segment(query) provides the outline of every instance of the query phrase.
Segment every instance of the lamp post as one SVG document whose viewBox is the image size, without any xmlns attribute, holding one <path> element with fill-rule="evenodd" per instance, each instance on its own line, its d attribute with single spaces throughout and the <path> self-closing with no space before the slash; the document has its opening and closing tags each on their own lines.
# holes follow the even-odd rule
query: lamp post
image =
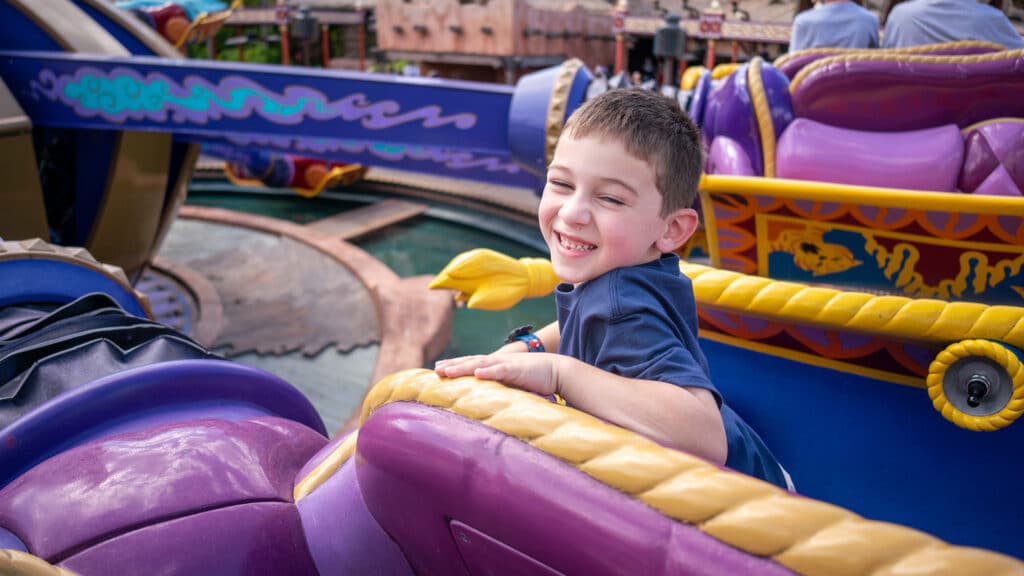
<svg viewBox="0 0 1024 576">
<path fill-rule="evenodd" d="M 285 0 L 277 0 L 277 4 L 275 10 L 275 20 L 277 21 L 280 40 L 281 55 L 282 61 L 282 65 L 290 65 L 290 45 L 288 35 L 288 21 L 290 12 L 289 7 L 285 4 Z"/>
<path fill-rule="evenodd" d="M 615 59 L 614 74 L 618 74 L 622 73 L 626 60 L 626 53 L 624 34 L 624 23 L 628 10 L 628 0 L 619 0 L 616 5 L 615 11 L 613 15 L 613 33 L 615 37 Z"/>
<path fill-rule="evenodd" d="M 310 9 L 306 6 L 302 6 L 291 14 L 290 23 L 290 31 L 292 36 L 302 42 L 303 54 L 303 64 L 309 67 L 309 42 L 318 36 L 318 24 L 316 18 L 312 16 Z"/>
<path fill-rule="evenodd" d="M 682 60 L 685 55 L 686 34 L 679 25 L 680 16 L 675 14 L 667 14 L 665 18 L 665 22 L 656 32 L 653 45 L 653 52 L 656 57 L 662 58 L 662 87 L 676 86 L 674 74 L 674 64 L 676 60 Z"/>
</svg>

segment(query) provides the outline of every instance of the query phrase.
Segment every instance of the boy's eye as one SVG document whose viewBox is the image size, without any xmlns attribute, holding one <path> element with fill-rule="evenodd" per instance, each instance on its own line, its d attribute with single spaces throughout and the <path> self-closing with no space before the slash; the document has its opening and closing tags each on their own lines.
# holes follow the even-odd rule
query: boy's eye
<svg viewBox="0 0 1024 576">
<path fill-rule="evenodd" d="M 606 203 L 618 206 L 625 205 L 625 203 L 617 197 L 613 196 L 600 196 L 600 200 Z"/>
<path fill-rule="evenodd" d="M 549 180 L 548 185 L 556 188 L 567 189 L 571 189 L 571 185 L 565 181 L 557 180 Z"/>
</svg>

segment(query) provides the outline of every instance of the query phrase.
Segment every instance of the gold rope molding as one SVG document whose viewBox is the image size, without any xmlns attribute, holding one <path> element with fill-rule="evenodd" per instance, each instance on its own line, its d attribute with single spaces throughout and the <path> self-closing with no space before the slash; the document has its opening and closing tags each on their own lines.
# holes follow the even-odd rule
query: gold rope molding
<svg viewBox="0 0 1024 576">
<path fill-rule="evenodd" d="M 926 380 L 928 393 L 933 402 L 934 408 L 941 413 L 943 417 L 960 427 L 974 431 L 993 431 L 1006 427 L 1018 419 L 1024 410 L 1024 366 L 1013 351 L 998 343 L 987 340 L 963 340 L 950 345 L 940 352 L 929 366 L 929 373 Z M 998 412 L 980 416 L 966 413 L 954 405 L 946 395 L 945 380 L 951 367 L 961 360 L 968 358 L 986 358 L 1006 371 L 1012 391 L 1006 404 Z"/>
<path fill-rule="evenodd" d="M 566 118 L 569 96 L 573 82 L 579 70 L 584 66 L 582 61 L 575 57 L 564 62 L 558 71 L 554 80 L 546 116 L 545 129 L 545 161 L 547 165 L 552 161 L 554 152 Z"/>
<path fill-rule="evenodd" d="M 752 104 L 760 135 L 760 142 L 762 155 L 763 173 L 764 178 L 775 178 L 775 156 L 776 144 L 775 131 L 769 104 L 761 73 L 763 61 L 760 57 L 756 57 L 750 61 L 747 73 L 747 82 Z"/>
<path fill-rule="evenodd" d="M 850 330 L 909 341 L 946 346 L 951 342 L 967 339 L 992 339 L 1017 348 L 1024 348 L 1024 308 L 1009 306 L 994 306 L 969 302 L 948 302 L 939 300 L 877 295 L 773 280 L 681 261 L 680 269 L 692 281 L 697 305 L 731 312 L 744 313 L 787 323 L 800 322 L 828 329 Z M 534 258 L 517 260 L 489 249 L 476 249 L 456 256 L 436 277 L 430 287 L 456 290 L 456 299 L 468 301 L 471 307 L 498 310 L 513 306 L 526 296 L 541 296 L 552 292 L 558 280 L 550 270 L 550 261 Z"/>
<path fill-rule="evenodd" d="M 0 575 L 9 576 L 75 576 L 75 573 L 53 565 L 38 557 L 31 554 L 11 549 L 0 549 Z"/>
<path fill-rule="evenodd" d="M 771 558 L 798 573 L 811 576 L 860 575 L 886 576 L 905 575 L 996 575 L 1024 574 L 1024 564 L 1007 556 L 975 548 L 955 547 L 924 533 L 894 524 L 870 521 L 844 509 L 793 494 L 762 481 L 714 466 L 696 457 L 661 446 L 643 436 L 603 422 L 577 410 L 552 403 L 532 394 L 470 377 L 443 379 L 430 370 L 418 369 L 396 373 L 379 381 L 369 392 L 361 410 L 362 423 L 378 408 L 392 402 L 415 402 L 440 408 L 479 422 L 514 437 L 581 470 L 598 481 L 638 499 L 668 517 L 693 526 L 723 542 L 753 555 Z"/>
<path fill-rule="evenodd" d="M 1024 308 L 1008 306 L 995 306 L 966 302 L 949 302 L 931 299 L 917 299 L 899 296 L 878 296 L 866 293 L 811 286 L 773 280 L 684 262 L 680 269 L 692 280 L 698 305 L 751 314 L 782 321 L 807 323 L 826 328 L 863 332 L 906 340 L 945 345 L 952 341 L 967 339 L 994 339 L 1019 348 L 1024 347 Z"/>
</svg>

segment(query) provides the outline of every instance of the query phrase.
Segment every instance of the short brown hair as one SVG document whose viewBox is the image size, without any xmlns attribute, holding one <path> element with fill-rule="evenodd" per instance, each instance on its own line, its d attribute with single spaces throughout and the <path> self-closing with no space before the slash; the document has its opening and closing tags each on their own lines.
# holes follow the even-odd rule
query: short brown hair
<svg viewBox="0 0 1024 576">
<path fill-rule="evenodd" d="M 658 93 L 637 88 L 610 90 L 586 102 L 571 115 L 563 129 L 562 135 L 577 138 L 593 136 L 600 138 L 610 137 L 619 140 L 630 154 L 648 163 L 655 170 L 655 181 L 662 198 L 661 213 L 662 217 L 682 208 L 688 208 L 693 205 L 704 162 L 704 156 L 698 129 L 676 101 Z"/>
</svg>

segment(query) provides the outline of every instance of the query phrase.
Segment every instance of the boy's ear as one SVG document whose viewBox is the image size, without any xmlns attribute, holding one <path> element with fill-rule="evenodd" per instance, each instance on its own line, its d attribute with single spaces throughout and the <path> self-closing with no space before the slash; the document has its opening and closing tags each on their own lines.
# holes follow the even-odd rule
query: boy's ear
<svg viewBox="0 0 1024 576">
<path fill-rule="evenodd" d="M 698 226 L 699 220 L 697 212 L 692 209 L 687 208 L 675 211 L 668 216 L 665 221 L 667 225 L 665 232 L 656 242 L 656 247 L 663 253 L 668 253 L 673 251 L 682 246 L 693 234 Z"/>
</svg>

